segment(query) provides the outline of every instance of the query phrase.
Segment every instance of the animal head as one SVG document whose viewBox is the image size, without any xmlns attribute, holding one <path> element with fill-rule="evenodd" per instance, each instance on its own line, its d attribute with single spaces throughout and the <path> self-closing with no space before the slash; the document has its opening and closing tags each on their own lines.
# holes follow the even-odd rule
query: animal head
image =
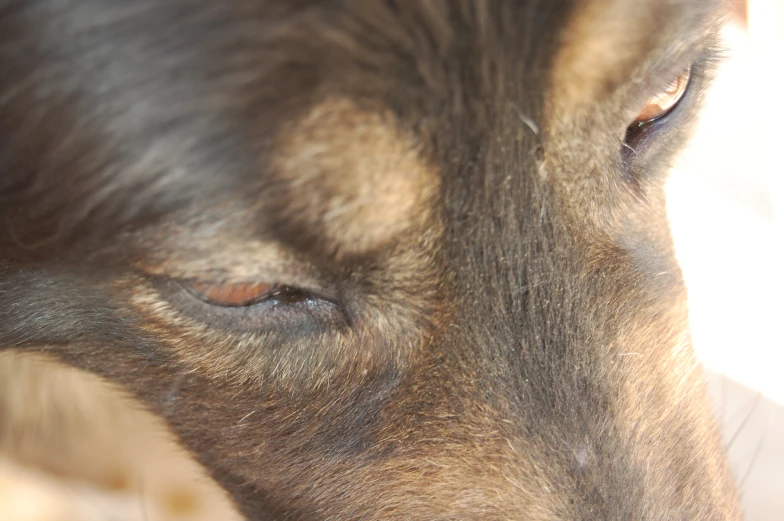
<svg viewBox="0 0 784 521">
<path fill-rule="evenodd" d="M 109 3 L 90 0 L 6 0 L 0 9 L 0 258 L 2 262 L 0 343 L 22 351 L 42 351 L 122 385 L 160 415 L 250 519 L 737 520 L 736 500 L 690 346 L 683 285 L 669 236 L 662 188 L 667 167 L 692 121 L 715 57 L 717 4 L 693 0 L 629 0 L 478 2 L 180 0 Z"/>
</svg>

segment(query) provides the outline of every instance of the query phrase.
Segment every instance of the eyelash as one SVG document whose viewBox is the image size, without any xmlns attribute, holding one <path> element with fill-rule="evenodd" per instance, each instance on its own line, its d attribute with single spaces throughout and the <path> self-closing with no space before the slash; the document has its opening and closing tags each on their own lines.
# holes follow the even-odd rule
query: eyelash
<svg viewBox="0 0 784 521">
<path fill-rule="evenodd" d="M 286 303 L 290 304 L 306 300 L 311 297 L 308 293 L 300 289 L 280 284 L 258 283 L 229 283 L 193 281 L 180 281 L 180 285 L 196 298 L 210 305 L 226 308 L 250 307 L 268 302 Z"/>
</svg>

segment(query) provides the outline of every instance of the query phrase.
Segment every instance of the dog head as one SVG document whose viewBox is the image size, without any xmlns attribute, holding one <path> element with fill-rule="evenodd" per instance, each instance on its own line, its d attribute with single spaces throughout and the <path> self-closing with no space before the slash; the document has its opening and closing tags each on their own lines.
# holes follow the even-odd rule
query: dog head
<svg viewBox="0 0 784 521">
<path fill-rule="evenodd" d="M 6 347 L 47 352 L 125 386 L 162 417 L 251 519 L 738 519 L 735 499 L 686 329 L 685 293 L 669 237 L 663 199 L 664 173 L 696 110 L 714 55 L 716 6 L 709 2 L 620 0 L 487 2 L 141 1 L 119 4 L 87 0 L 6 2 L 0 10 L 0 197 L 2 278 L 0 340 Z"/>
</svg>

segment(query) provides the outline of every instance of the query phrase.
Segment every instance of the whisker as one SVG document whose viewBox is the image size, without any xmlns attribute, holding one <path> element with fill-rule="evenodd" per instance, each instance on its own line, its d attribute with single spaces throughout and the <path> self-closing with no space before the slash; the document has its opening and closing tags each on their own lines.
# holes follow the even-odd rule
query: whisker
<svg viewBox="0 0 784 521">
<path fill-rule="evenodd" d="M 725 448 L 729 451 L 732 446 L 737 439 L 740 433 L 746 426 L 757 409 L 761 401 L 762 393 L 758 392 L 755 397 L 754 401 L 750 409 L 739 426 L 730 438 Z"/>
<path fill-rule="evenodd" d="M 758 457 L 761 452 L 767 436 L 767 427 L 769 423 L 770 415 L 770 411 L 768 411 L 767 417 L 765 423 L 765 428 L 763 428 L 748 467 L 742 478 L 738 482 L 738 488 L 743 489 L 746 481 L 750 475 Z"/>
</svg>

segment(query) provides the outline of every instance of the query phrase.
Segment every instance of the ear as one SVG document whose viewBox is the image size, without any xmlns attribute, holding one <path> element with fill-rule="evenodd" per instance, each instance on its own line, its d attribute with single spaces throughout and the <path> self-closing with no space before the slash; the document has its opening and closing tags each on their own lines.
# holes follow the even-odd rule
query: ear
<svg viewBox="0 0 784 521">
<path fill-rule="evenodd" d="M 555 57 L 552 91 L 559 110 L 571 111 L 592 105 L 611 95 L 619 86 L 632 77 L 636 69 L 645 61 L 652 50 L 668 45 L 691 45 L 702 35 L 702 31 L 719 11 L 720 0 L 581 0 L 576 3 L 559 41 L 561 46 Z"/>
</svg>

